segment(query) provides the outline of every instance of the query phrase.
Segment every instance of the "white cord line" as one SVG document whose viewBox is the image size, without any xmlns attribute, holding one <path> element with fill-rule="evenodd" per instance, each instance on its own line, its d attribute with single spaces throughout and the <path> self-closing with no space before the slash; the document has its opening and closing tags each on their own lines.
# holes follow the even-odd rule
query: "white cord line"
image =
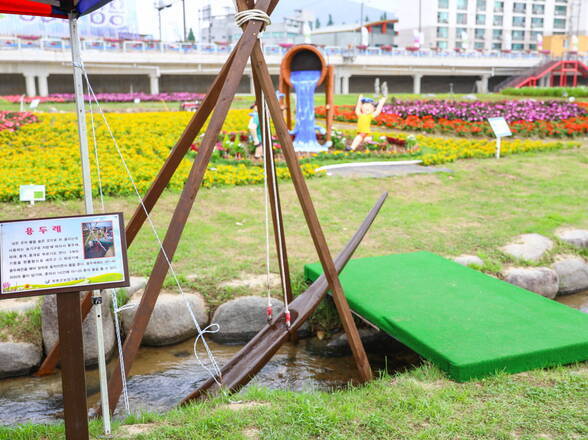
<svg viewBox="0 0 588 440">
<path fill-rule="evenodd" d="M 273 143 L 269 118 L 267 116 L 269 113 L 269 109 L 266 102 L 264 93 L 262 91 L 263 120 L 264 140 L 269 146 L 268 150 L 270 166 L 273 171 L 273 182 L 275 190 L 273 196 L 274 211 L 277 218 L 279 211 L 279 207 L 277 189 L 277 176 L 275 176 L 275 167 L 273 149 Z M 276 233 L 278 240 L 278 258 L 280 266 L 281 280 L 284 302 L 284 308 L 286 320 L 286 324 L 290 327 L 290 314 L 287 294 L 286 279 L 286 275 L 284 261 L 284 245 L 282 239 L 282 226 L 278 220 L 276 223 Z M 264 159 L 264 164 L 266 187 L 267 192 L 267 187 L 268 171 L 266 166 L 266 162 Z M 264 144 L 264 155 L 266 150 Z"/>
<path fill-rule="evenodd" d="M 91 123 L 93 142 L 96 164 L 97 176 L 99 188 L 99 193 L 101 205 L 102 212 L 105 212 L 105 207 L 103 189 L 101 177 L 101 170 L 99 158 L 98 147 L 95 128 L 95 123 L 94 118 L 93 107 L 91 99 L 89 99 L 89 107 L 91 119 Z"/>
<path fill-rule="evenodd" d="M 128 415 L 132 415 L 131 414 L 126 376 L 124 361 L 123 356 L 123 349 L 119 317 L 119 312 L 131 308 L 129 305 L 126 305 L 121 308 L 118 307 L 118 299 L 116 293 L 113 288 L 111 291 L 111 296 L 113 304 L 114 317 L 115 321 L 115 330 L 117 342 L 117 346 L 120 358 L 120 369 L 122 381 L 123 399 L 126 411 Z M 135 306 L 134 304 L 131 306 Z"/>
<path fill-rule="evenodd" d="M 250 9 L 239 12 L 235 14 L 235 23 L 240 29 L 247 21 L 254 20 L 261 21 L 264 23 L 264 27 L 271 25 L 271 19 L 267 13 L 259 9 Z"/>
<path fill-rule="evenodd" d="M 123 400 L 127 414 L 131 415 L 128 391 L 128 386 L 125 369 L 119 314 L 122 311 L 136 306 L 134 305 L 126 305 L 120 308 L 118 305 L 118 299 L 115 290 L 111 288 L 111 296 L 113 304 L 113 309 L 115 324 L 115 332 L 117 343 L 117 348 L 120 360 L 119 365 L 120 370 L 123 395 Z M 103 193 L 103 187 L 101 177 L 101 170 L 100 166 L 98 146 L 95 129 L 95 120 L 91 97 L 88 100 L 91 118 L 91 122 L 94 148 L 101 206 L 102 213 L 106 212 Z M 85 76 L 87 83 L 88 89 L 91 87 L 87 76 Z M 82 72 L 85 73 L 85 72 L 82 68 Z"/>
<path fill-rule="evenodd" d="M 209 374 L 220 387 L 221 385 L 222 377 L 220 369 L 209 346 L 204 337 L 204 333 L 212 333 L 216 332 L 210 329 L 216 326 L 212 324 L 202 329 L 200 326 L 192 308 L 192 306 L 181 286 L 177 274 L 165 249 L 156 228 L 139 192 L 134 179 L 110 125 L 94 92 L 90 82 L 86 70 L 82 67 L 84 76 L 88 85 L 88 90 L 91 97 L 95 103 L 112 140 L 133 188 L 139 202 L 146 215 L 147 220 L 158 243 L 161 252 L 165 259 L 177 287 L 184 300 L 190 315 L 195 326 L 199 337 L 201 338 L 212 367 L 212 369 L 208 368 L 198 355 L 196 347 L 199 338 L 197 337 L 195 341 L 194 352 L 196 358 L 199 363 Z"/>
<path fill-rule="evenodd" d="M 278 218 L 280 208 L 278 201 L 278 177 L 276 174 L 276 169 L 274 159 L 274 144 L 272 138 L 272 133 L 269 115 L 270 113 L 265 97 L 265 93 L 261 91 L 261 99 L 262 111 L 264 116 L 263 120 L 264 140 L 269 143 L 269 148 L 266 149 L 264 144 L 264 155 L 267 150 L 269 153 L 269 160 L 272 171 L 274 188 L 274 210 L 276 214 L 276 218 Z M 284 299 L 284 315 L 286 319 L 286 325 L 290 329 L 290 306 L 288 303 L 288 290 L 286 286 L 286 269 L 284 266 L 284 244 L 282 241 L 282 226 L 279 220 L 276 223 L 276 232 L 278 239 L 278 259 L 280 266 L 280 276 L 282 284 L 282 292 Z M 267 181 L 268 177 L 265 157 L 263 163 L 264 163 L 266 190 L 267 192 Z M 262 52 L 263 50 L 263 39 L 261 34 L 258 36 Z M 267 210 L 267 197 L 266 199 L 266 212 Z M 267 19 L 271 22 L 268 15 Z"/>
<path fill-rule="evenodd" d="M 264 172 L 264 196 L 265 218 L 265 230 L 266 252 L 266 273 L 267 295 L 267 319 L 269 323 L 272 319 L 271 286 L 270 277 L 270 240 L 269 217 L 269 202 L 268 173 L 266 157 L 267 153 L 267 146 L 268 140 L 266 128 L 267 124 L 266 123 L 267 117 L 263 93 L 261 101 L 262 105 L 262 109 L 257 110 L 261 112 L 262 134 L 262 156 Z"/>
</svg>

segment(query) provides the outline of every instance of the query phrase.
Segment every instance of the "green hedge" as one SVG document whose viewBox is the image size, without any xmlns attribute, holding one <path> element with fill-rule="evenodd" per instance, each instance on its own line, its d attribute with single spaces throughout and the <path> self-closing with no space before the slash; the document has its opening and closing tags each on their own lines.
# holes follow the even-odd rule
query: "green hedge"
<svg viewBox="0 0 588 440">
<path fill-rule="evenodd" d="M 500 92 L 505 95 L 516 96 L 543 97 L 588 97 L 588 87 L 582 86 L 580 87 L 533 87 L 511 88 L 506 88 Z"/>
</svg>

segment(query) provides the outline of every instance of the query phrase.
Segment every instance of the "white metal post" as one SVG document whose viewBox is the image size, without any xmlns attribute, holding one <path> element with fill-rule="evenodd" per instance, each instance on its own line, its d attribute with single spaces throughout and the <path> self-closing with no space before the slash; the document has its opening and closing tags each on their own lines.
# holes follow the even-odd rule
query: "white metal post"
<svg viewBox="0 0 588 440">
<path fill-rule="evenodd" d="M 81 53 L 81 44 L 79 36 L 77 19 L 74 14 L 70 14 L 69 18 L 72 58 L 74 78 L 74 86 L 81 158 L 85 206 L 87 214 L 94 214 L 94 209 L 92 195 L 92 185 L 88 143 L 83 81 L 83 73 Z M 107 376 L 102 315 L 102 297 L 99 291 L 93 291 L 93 301 L 96 320 L 96 326 L 98 350 L 98 358 L 103 420 L 105 435 L 111 435 L 111 424 L 108 397 Z"/>
<path fill-rule="evenodd" d="M 501 150 L 501 141 L 502 137 L 500 136 L 498 136 L 496 142 L 496 159 L 498 159 L 500 158 Z"/>
</svg>

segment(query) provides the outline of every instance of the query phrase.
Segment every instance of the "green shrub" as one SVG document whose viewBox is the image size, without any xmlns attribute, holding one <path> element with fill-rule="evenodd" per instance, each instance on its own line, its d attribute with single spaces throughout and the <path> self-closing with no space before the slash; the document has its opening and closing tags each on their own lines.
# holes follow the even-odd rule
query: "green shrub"
<svg viewBox="0 0 588 440">
<path fill-rule="evenodd" d="M 516 96 L 541 97 L 574 97 L 579 98 L 584 97 L 588 97 L 588 87 L 583 86 L 579 87 L 533 87 L 511 88 L 506 88 L 500 92 L 505 95 Z"/>
</svg>

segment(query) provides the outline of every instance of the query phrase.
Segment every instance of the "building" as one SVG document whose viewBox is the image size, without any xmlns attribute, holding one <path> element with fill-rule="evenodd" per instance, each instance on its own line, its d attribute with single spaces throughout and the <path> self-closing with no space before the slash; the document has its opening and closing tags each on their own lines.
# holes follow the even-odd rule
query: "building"
<svg viewBox="0 0 588 440">
<path fill-rule="evenodd" d="M 278 15 L 272 19 L 272 24 L 265 29 L 263 36 L 264 43 L 272 45 L 304 43 L 308 36 L 304 33 L 310 31 L 310 39 L 313 44 L 347 47 L 361 45 L 361 27 L 359 23 L 325 26 L 321 26 L 318 17 L 313 11 L 305 9 L 292 9 L 289 15 Z M 220 0 L 215 2 L 207 1 L 198 11 L 199 23 L 198 42 L 207 44 L 218 43 L 234 43 L 239 39 L 242 32 L 234 23 L 234 7 L 231 1 Z M 363 24 L 369 32 L 369 46 L 393 46 L 394 42 L 396 20 L 384 19 Z"/>
<path fill-rule="evenodd" d="M 232 1 L 219 0 L 221 1 L 208 2 L 198 10 L 198 19 L 199 35 L 198 42 L 207 44 L 218 43 L 235 43 L 240 37 L 242 32 L 235 24 L 235 10 Z M 294 43 L 298 42 L 302 39 L 304 22 L 308 24 L 311 28 L 314 24 L 315 16 L 304 10 L 295 10 L 295 16 L 291 17 L 283 17 L 273 21 L 271 25 L 266 28 L 262 38 L 265 44 Z"/>
<path fill-rule="evenodd" d="M 289 44 L 302 42 L 305 29 L 310 29 L 314 26 L 315 20 L 314 14 L 307 10 L 297 9 L 292 16 L 284 16 L 272 19 L 272 24 L 266 28 L 263 34 L 263 38 L 264 44 Z"/>
<path fill-rule="evenodd" d="M 560 57 L 566 54 L 575 53 L 584 54 L 588 54 L 588 36 L 584 35 L 552 35 L 544 38 L 543 45 L 543 49 L 550 52 L 551 55 L 555 57 Z"/>
<path fill-rule="evenodd" d="M 344 47 L 355 46 L 362 44 L 361 30 L 362 26 L 357 23 L 352 25 L 332 26 L 316 29 L 311 32 L 311 40 L 313 44 Z M 388 46 L 393 48 L 396 31 L 395 26 L 399 20 L 394 19 L 384 20 L 375 22 L 363 23 L 368 32 L 368 45 L 374 47 Z"/>
<path fill-rule="evenodd" d="M 235 24 L 235 10 L 232 2 L 220 1 L 216 2 L 210 2 L 206 4 L 198 10 L 198 32 L 197 41 L 200 43 L 212 44 L 213 43 L 232 43 L 240 31 Z"/>
<path fill-rule="evenodd" d="M 584 0 L 416 0 L 412 2 L 399 2 L 394 12 L 399 21 L 397 43 L 399 47 L 413 46 L 415 29 L 423 33 L 422 47 L 444 49 L 493 50 L 514 51 L 537 50 L 542 36 L 587 33 L 588 21 L 588 2 Z"/>
<path fill-rule="evenodd" d="M 585 0 L 570 0 L 570 11 L 569 15 L 570 19 L 570 26 L 569 33 L 573 35 L 588 35 L 588 2 Z"/>
</svg>

